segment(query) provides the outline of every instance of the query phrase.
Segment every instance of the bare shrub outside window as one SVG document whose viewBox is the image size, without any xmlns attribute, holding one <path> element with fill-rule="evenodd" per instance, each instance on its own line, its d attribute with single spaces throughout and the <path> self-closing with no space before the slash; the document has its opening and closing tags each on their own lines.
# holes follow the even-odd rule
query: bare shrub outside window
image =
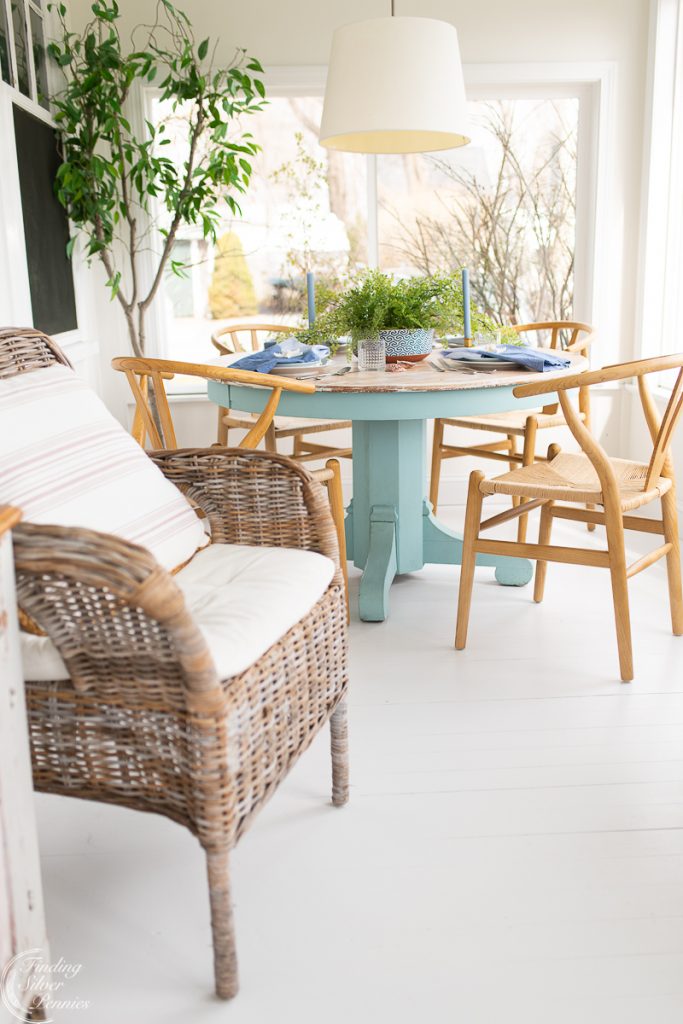
<svg viewBox="0 0 683 1024">
<path fill-rule="evenodd" d="M 513 323 L 568 318 L 572 316 L 576 204 L 576 166 L 578 100 L 519 100 L 470 103 L 473 137 L 471 146 L 445 154 L 379 157 L 380 265 L 398 272 L 432 274 L 463 266 L 470 267 L 474 302 L 500 322 Z"/>
</svg>

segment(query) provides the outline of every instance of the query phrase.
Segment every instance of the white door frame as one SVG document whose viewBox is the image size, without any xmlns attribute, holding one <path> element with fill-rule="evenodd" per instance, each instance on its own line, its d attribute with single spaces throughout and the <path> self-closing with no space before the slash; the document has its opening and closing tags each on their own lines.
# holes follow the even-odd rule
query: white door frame
<svg viewBox="0 0 683 1024">
<path fill-rule="evenodd" d="M 14 126 L 13 106 L 20 107 L 39 120 L 53 128 L 57 127 L 50 113 L 14 88 L 0 80 L 0 137 L 3 141 L 3 170 L 0 176 L 0 217 L 3 227 L 0 237 L 0 320 L 3 326 L 27 327 L 33 325 L 33 318 L 21 199 Z M 78 262 L 72 266 L 78 328 L 54 335 L 54 340 L 77 363 L 88 346 L 84 336 L 83 327 L 86 320 L 85 307 L 85 286 L 80 274 Z"/>
</svg>

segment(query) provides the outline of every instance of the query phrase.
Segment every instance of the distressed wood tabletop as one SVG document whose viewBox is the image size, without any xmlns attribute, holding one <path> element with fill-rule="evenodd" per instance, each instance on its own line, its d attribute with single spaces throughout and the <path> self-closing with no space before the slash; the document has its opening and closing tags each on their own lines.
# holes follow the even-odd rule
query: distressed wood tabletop
<svg viewBox="0 0 683 1024">
<path fill-rule="evenodd" d="M 312 370 L 308 373 L 302 372 L 298 379 L 313 379 L 317 391 L 336 393 L 386 393 L 406 391 L 451 391 L 512 386 L 532 380 L 539 375 L 531 371 L 514 369 L 473 373 L 468 371 L 438 370 L 433 361 L 433 355 L 400 371 L 357 371 L 355 361 L 351 371 L 343 375 L 335 376 L 333 372 L 349 364 L 345 355 L 336 355 L 317 374 Z M 565 353 L 572 363 L 567 369 L 551 371 L 543 375 L 544 379 L 582 371 L 588 368 L 588 359 L 577 353 Z"/>
</svg>

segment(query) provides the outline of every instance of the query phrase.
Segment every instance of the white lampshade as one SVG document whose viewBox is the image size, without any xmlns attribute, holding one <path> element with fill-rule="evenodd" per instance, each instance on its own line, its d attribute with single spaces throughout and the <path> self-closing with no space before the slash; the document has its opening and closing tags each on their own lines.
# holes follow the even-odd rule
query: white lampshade
<svg viewBox="0 0 683 1024">
<path fill-rule="evenodd" d="M 455 148 L 469 143 L 465 91 L 456 28 L 449 23 L 420 17 L 385 17 L 346 25 L 336 30 L 332 42 L 320 135 L 320 143 L 328 148 L 342 151 L 380 154 L 426 152 Z"/>
</svg>

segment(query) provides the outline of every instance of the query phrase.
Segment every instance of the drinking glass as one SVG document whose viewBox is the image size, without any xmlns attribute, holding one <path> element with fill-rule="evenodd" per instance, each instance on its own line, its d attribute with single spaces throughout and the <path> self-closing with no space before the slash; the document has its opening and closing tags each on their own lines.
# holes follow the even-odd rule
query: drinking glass
<svg viewBox="0 0 683 1024">
<path fill-rule="evenodd" d="M 358 367 L 359 371 L 383 371 L 386 366 L 386 346 L 384 340 L 380 338 L 369 338 L 358 341 Z"/>
</svg>

